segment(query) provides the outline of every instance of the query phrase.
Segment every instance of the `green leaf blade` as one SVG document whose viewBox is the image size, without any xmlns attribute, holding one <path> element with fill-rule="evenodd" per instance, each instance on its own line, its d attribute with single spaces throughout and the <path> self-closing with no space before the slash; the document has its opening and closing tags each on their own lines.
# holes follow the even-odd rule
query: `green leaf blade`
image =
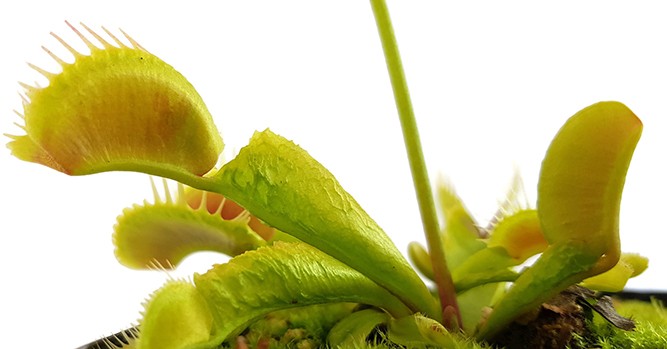
<svg viewBox="0 0 667 349">
<path fill-rule="evenodd" d="M 249 145 L 241 150 L 236 158 L 224 166 L 214 178 L 220 182 L 222 194 L 238 203 L 270 225 L 299 239 L 319 249 L 359 271 L 398 297 L 415 312 L 423 312 L 437 318 L 439 313 L 437 305 L 425 285 L 382 229 L 368 215 L 327 169 L 294 143 L 268 131 L 254 133 Z"/>
<path fill-rule="evenodd" d="M 224 340 L 261 315 L 277 310 L 315 304 L 349 302 L 373 305 L 383 309 L 395 316 L 404 316 L 412 313 L 400 300 L 383 288 L 353 269 L 307 244 L 301 243 L 285 243 L 277 242 L 275 245 L 248 252 L 231 260 L 227 264 L 218 265 L 205 274 L 195 276 L 195 286 L 207 301 L 214 317 L 213 342 Z"/>
</svg>

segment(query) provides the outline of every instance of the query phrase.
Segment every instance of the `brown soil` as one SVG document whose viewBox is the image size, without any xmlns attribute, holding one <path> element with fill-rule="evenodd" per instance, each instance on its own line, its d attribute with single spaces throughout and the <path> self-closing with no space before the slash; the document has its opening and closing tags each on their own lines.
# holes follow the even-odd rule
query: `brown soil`
<svg viewBox="0 0 667 349">
<path fill-rule="evenodd" d="M 586 321 L 591 315 L 590 309 L 581 305 L 581 295 L 568 289 L 564 291 L 550 301 L 542 304 L 539 309 L 518 319 L 503 332 L 496 337 L 493 342 L 496 345 L 510 349 L 533 349 L 537 348 L 550 349 L 560 349 L 568 347 L 575 348 L 574 335 L 583 336 L 587 335 Z"/>
</svg>

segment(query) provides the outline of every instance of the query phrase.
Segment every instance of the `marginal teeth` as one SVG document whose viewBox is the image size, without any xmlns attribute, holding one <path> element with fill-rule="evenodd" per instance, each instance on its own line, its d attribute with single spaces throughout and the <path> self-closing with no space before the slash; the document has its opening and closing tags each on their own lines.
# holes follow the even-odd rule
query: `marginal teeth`
<svg viewBox="0 0 667 349">
<path fill-rule="evenodd" d="M 101 339 L 88 344 L 81 347 L 78 349 L 98 348 L 121 349 L 127 348 L 125 349 L 133 348 L 139 336 L 139 329 L 135 326 Z"/>
<path fill-rule="evenodd" d="M 29 103 L 29 99 L 23 94 L 19 93 L 19 95 L 22 101 L 22 103 L 24 106 Z M 19 115 L 24 119 L 25 119 L 24 113 Z M 15 111 L 17 114 L 19 113 Z M 21 84 L 20 81 L 19 84 Z"/>
<path fill-rule="evenodd" d="M 112 33 L 106 28 L 104 27 L 102 27 L 103 30 L 108 36 L 112 38 L 117 45 L 117 46 L 125 48 L 130 48 L 126 45 L 121 41 Z"/>
<path fill-rule="evenodd" d="M 28 92 L 32 91 L 38 88 L 36 87 L 23 82 L 18 82 L 18 84 L 22 87 Z M 24 100 L 25 103 L 27 100 Z M 29 101 L 27 102 L 28 104 L 29 102 Z"/>
<path fill-rule="evenodd" d="M 132 45 L 135 49 L 138 49 L 144 51 L 148 51 L 144 48 L 135 40 L 125 32 L 121 29 L 119 29 L 119 30 Z"/>
<path fill-rule="evenodd" d="M 131 47 L 124 43 L 110 31 L 103 26 L 102 29 L 113 41 L 115 45 L 111 43 L 89 27 L 83 23 L 79 24 L 102 45 L 104 49 L 115 48 L 138 49 L 143 51 L 147 51 L 132 38 L 122 30 L 120 31 L 130 43 Z M 101 49 L 97 46 L 77 29 L 67 21 L 65 22 L 83 42 L 88 47 L 91 52 L 94 51 Z M 63 38 L 52 32 L 49 34 L 53 37 L 76 58 L 84 54 L 68 44 Z M 61 66 L 69 65 L 74 63 L 68 63 L 43 45 L 42 49 Z M 30 67 L 49 79 L 57 74 L 45 70 L 33 64 L 27 63 Z"/>
<path fill-rule="evenodd" d="M 165 198 L 163 200 L 152 176 L 150 179 L 153 195 L 154 203 L 155 205 L 160 204 L 174 204 L 169 187 L 168 183 L 166 179 L 162 178 L 163 189 Z M 179 183 L 179 194 L 176 204 L 182 202 L 180 192 L 181 194 L 182 189 L 180 189 L 183 185 Z"/>
<path fill-rule="evenodd" d="M 29 67 L 33 69 L 48 79 L 52 78 L 54 76 L 58 74 L 54 73 L 45 70 L 31 63 L 27 63 Z"/>
<path fill-rule="evenodd" d="M 178 206 L 184 206 L 194 210 L 203 211 L 215 216 L 220 216 L 227 220 L 245 221 L 250 219 L 251 213 L 244 209 L 231 218 L 227 215 L 223 216 L 222 212 L 225 206 L 228 202 L 226 197 L 220 197 L 220 202 L 215 204 L 216 206 L 209 207 L 210 198 L 217 194 L 206 192 L 200 192 L 200 198 L 199 202 L 189 202 L 185 187 L 182 183 L 177 183 L 176 194 L 171 190 L 166 179 L 162 178 L 162 190 L 159 190 L 152 176 L 150 178 L 153 196 L 153 205 L 160 204 Z"/>
<path fill-rule="evenodd" d="M 89 28 L 89 27 L 82 23 L 79 24 L 83 27 L 93 36 L 104 46 L 104 48 L 118 47 L 111 44 L 103 38 L 98 34 Z M 119 47 L 127 47 L 121 43 L 119 43 Z M 78 34 L 80 33 L 74 29 L 77 33 Z M 105 31 L 107 30 L 103 28 Z M 92 46 L 96 48 L 94 45 Z M 80 36 L 82 36 L 81 33 Z M 92 47 L 91 50 L 93 49 Z"/>
<path fill-rule="evenodd" d="M 56 34 L 53 32 L 52 32 L 49 34 L 55 38 L 55 39 L 59 41 L 61 45 L 67 49 L 75 58 L 81 56 L 82 54 L 71 46 L 64 40 Z"/>
<path fill-rule="evenodd" d="M 68 22 L 64 22 L 73 30 L 92 52 L 93 51 L 100 49 L 95 45 L 78 30 Z M 84 25 L 81 22 L 81 25 L 89 31 L 94 37 L 98 38 L 99 36 Z M 100 41 L 104 46 L 109 45 L 103 39 L 99 38 Z"/>
<path fill-rule="evenodd" d="M 156 259 L 152 259 L 147 266 L 148 269 L 156 271 L 161 271 L 167 274 L 169 280 L 174 280 L 170 272 L 171 271 L 175 269 L 175 266 L 168 260 L 167 260 L 163 263 Z"/>
<path fill-rule="evenodd" d="M 59 64 L 62 66 L 68 65 L 70 64 L 66 62 L 56 55 L 51 51 L 44 46 L 41 46 L 42 49 Z"/>
</svg>

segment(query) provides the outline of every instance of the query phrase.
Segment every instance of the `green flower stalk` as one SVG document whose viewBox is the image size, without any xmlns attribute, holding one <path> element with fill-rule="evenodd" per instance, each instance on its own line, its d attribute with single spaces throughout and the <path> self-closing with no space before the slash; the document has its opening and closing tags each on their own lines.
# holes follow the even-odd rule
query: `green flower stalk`
<svg viewBox="0 0 667 349">
<path fill-rule="evenodd" d="M 448 267 L 442 242 L 430 183 L 423 155 L 417 126 L 397 44 L 394 35 L 390 17 L 386 4 L 383 0 L 371 0 L 372 6 L 381 40 L 392 85 L 399 117 L 403 131 L 404 139 L 424 229 L 431 257 L 433 274 L 437 287 L 442 310 L 442 315 L 445 326 L 449 329 L 455 329 L 461 326 L 462 322 L 456 298 L 454 283 Z"/>
</svg>

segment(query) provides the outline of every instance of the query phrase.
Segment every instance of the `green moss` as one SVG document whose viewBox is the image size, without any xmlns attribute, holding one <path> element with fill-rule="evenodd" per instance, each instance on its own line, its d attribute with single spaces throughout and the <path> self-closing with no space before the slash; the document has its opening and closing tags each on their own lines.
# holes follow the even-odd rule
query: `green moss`
<svg viewBox="0 0 667 349">
<path fill-rule="evenodd" d="M 596 315 L 591 324 L 592 335 L 585 338 L 578 338 L 578 345 L 583 348 L 618 349 L 648 349 L 667 348 L 667 309 L 658 301 L 649 302 L 633 301 L 625 301 L 614 304 L 621 315 L 632 318 L 636 323 L 636 328 L 632 331 L 623 331 L 615 328 L 603 319 Z"/>
<path fill-rule="evenodd" d="M 615 306 L 620 314 L 624 316 L 633 318 L 635 320 L 653 325 L 657 327 L 664 327 L 667 331 L 667 310 L 664 306 L 661 301 L 655 300 L 651 302 L 636 301 L 628 301 L 618 302 Z"/>
</svg>

